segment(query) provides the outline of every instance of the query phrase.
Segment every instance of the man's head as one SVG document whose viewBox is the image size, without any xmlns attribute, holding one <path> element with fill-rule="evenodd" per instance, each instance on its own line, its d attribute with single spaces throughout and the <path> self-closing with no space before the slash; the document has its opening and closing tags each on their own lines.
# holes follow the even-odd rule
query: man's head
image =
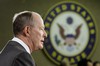
<svg viewBox="0 0 100 66">
<path fill-rule="evenodd" d="M 22 12 L 21 12 L 17 14 L 16 13 L 13 19 L 13 31 L 15 36 L 19 38 L 26 43 L 29 47 L 31 51 L 31 52 L 35 50 L 42 49 L 43 47 L 43 42 L 45 37 L 46 39 L 47 35 L 44 29 L 45 28 L 42 17 L 37 13 L 36 12 L 28 11 L 24 11 Z"/>
</svg>

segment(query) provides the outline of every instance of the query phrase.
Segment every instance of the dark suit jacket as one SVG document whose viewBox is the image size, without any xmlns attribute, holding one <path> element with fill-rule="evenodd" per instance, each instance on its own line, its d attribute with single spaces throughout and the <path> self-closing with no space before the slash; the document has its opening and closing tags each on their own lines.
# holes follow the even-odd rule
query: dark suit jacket
<svg viewBox="0 0 100 66">
<path fill-rule="evenodd" d="M 35 66 L 35 63 L 32 58 L 30 54 L 27 52 L 26 51 L 21 45 L 14 41 L 9 41 L 5 47 L 1 52 L 0 57 L 0 66 Z"/>
</svg>

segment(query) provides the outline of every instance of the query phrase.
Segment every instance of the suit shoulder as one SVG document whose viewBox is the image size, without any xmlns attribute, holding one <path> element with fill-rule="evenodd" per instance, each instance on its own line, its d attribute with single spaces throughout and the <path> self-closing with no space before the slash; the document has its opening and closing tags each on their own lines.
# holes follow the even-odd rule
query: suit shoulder
<svg viewBox="0 0 100 66">
<path fill-rule="evenodd" d="M 5 47 L 3 48 L 2 53 L 8 53 L 6 54 L 10 53 L 13 54 L 11 53 L 15 54 L 18 54 L 22 52 L 26 52 L 27 51 L 23 48 L 25 47 L 23 47 L 17 42 L 13 41 L 9 41 Z"/>
<path fill-rule="evenodd" d="M 9 42 L 8 42 L 6 46 L 5 46 L 1 52 L 0 57 L 0 64 L 4 65 L 3 64 L 5 65 L 3 66 L 7 66 L 4 64 L 9 64 L 7 63 L 11 64 L 14 59 L 15 58 L 19 55 L 25 53 L 27 53 L 25 49 L 19 44 L 17 42 L 11 41 Z"/>
<path fill-rule="evenodd" d="M 30 54 L 25 52 L 18 54 L 14 59 L 12 65 L 16 66 L 14 65 L 19 66 L 24 66 L 22 65 L 27 66 L 35 66 L 35 63 L 32 58 Z"/>
</svg>

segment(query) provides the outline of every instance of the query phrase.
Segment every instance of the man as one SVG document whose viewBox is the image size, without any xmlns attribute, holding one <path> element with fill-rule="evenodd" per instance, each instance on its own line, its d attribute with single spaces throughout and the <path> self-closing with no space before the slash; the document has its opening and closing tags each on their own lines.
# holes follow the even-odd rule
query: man
<svg viewBox="0 0 100 66">
<path fill-rule="evenodd" d="M 45 28 L 43 22 L 43 20 L 39 14 L 35 12 L 28 11 L 24 11 L 16 14 L 15 15 L 13 19 L 13 28 L 14 38 L 8 42 L 6 46 L 5 46 L 1 52 L 0 57 L 0 66 L 35 66 L 35 63 L 32 58 L 31 55 L 32 52 L 43 48 L 43 44 L 44 40 L 47 36 L 47 35 L 44 29 Z"/>
</svg>

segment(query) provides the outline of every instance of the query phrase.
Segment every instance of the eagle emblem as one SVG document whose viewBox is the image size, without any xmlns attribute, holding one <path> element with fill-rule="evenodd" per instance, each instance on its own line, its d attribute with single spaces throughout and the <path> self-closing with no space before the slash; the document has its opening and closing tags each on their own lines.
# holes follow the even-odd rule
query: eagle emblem
<svg viewBox="0 0 100 66">
<path fill-rule="evenodd" d="M 96 31 L 95 22 L 93 18 L 86 8 L 82 6 L 82 5 L 75 2 L 64 2 L 66 1 L 59 3 L 54 6 L 49 10 L 48 11 L 44 18 L 45 27 L 46 33 L 47 31 L 48 36 L 45 42 L 44 47 L 44 51 L 45 53 L 48 57 L 49 58 L 56 64 L 59 65 L 63 59 L 68 59 L 71 65 L 77 64 L 81 59 L 86 58 L 90 58 L 90 57 L 93 52 L 94 48 L 96 48 L 96 44 L 95 43 L 97 38 L 96 35 Z"/>
<path fill-rule="evenodd" d="M 73 44 L 76 45 L 76 42 L 75 41 L 79 36 L 81 32 L 81 30 L 80 30 L 82 26 L 82 24 L 81 24 L 77 27 L 75 31 L 76 35 L 70 34 L 65 35 L 64 32 L 68 30 L 64 30 L 64 28 L 59 24 L 57 24 L 59 28 L 59 32 L 61 36 L 64 41 L 64 45 L 67 45 L 68 43 L 68 46 L 72 46 Z"/>
</svg>

